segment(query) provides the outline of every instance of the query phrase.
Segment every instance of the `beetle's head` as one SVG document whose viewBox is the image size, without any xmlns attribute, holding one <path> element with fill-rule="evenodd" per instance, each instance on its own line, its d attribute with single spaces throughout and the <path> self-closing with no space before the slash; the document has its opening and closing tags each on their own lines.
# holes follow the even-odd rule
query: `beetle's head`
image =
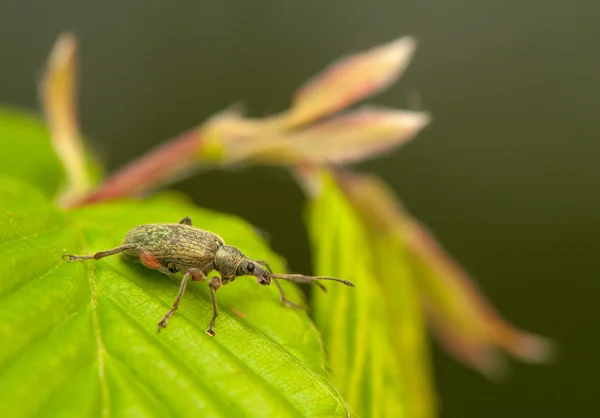
<svg viewBox="0 0 600 418">
<path fill-rule="evenodd" d="M 270 285 L 271 280 L 271 276 L 268 270 L 263 267 L 260 263 L 245 256 L 238 248 L 231 246 L 223 245 L 218 250 L 215 256 L 215 267 L 222 277 L 225 283 L 231 281 L 238 276 L 255 276 L 258 283 L 265 286 Z"/>
<path fill-rule="evenodd" d="M 270 274 L 262 265 L 255 261 L 246 257 L 245 257 L 238 266 L 236 273 L 237 276 L 250 275 L 256 277 L 257 283 L 267 286 L 271 284 L 271 278 Z"/>
</svg>

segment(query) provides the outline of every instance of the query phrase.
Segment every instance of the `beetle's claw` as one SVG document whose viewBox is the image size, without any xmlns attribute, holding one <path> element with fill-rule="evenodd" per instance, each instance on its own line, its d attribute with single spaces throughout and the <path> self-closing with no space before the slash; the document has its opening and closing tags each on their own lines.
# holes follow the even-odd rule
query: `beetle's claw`
<svg viewBox="0 0 600 418">
<path fill-rule="evenodd" d="M 67 262 L 72 262 L 80 260 L 86 260 L 95 258 L 92 256 L 81 256 L 75 255 L 63 254 L 62 257 L 62 259 L 69 261 Z"/>
<path fill-rule="evenodd" d="M 281 302 L 285 305 L 291 307 L 295 309 L 302 309 L 302 306 L 293 302 L 290 301 L 286 299 L 282 299 Z"/>
<path fill-rule="evenodd" d="M 160 333 L 161 329 L 166 328 L 167 323 L 165 319 L 162 319 L 158 324 L 157 332 Z"/>
<path fill-rule="evenodd" d="M 210 328 L 206 330 L 206 333 L 212 337 L 216 337 L 214 336 L 216 335 L 213 329 L 211 328 Z"/>
</svg>

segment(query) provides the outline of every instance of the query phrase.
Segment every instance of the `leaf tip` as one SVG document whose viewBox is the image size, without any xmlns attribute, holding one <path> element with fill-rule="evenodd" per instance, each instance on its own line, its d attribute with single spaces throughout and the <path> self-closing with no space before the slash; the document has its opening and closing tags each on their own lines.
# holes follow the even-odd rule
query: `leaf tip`
<svg viewBox="0 0 600 418">
<path fill-rule="evenodd" d="M 557 348 L 555 343 L 550 339 L 534 334 L 527 333 L 520 338 L 511 351 L 512 351 L 515 356 L 524 361 L 535 363 L 545 363 L 553 361 L 557 356 Z"/>
<path fill-rule="evenodd" d="M 69 31 L 65 31 L 59 35 L 51 52 L 48 62 L 48 69 L 62 68 L 63 67 L 70 64 L 77 52 L 77 38 L 73 32 Z M 49 76 L 46 72 L 45 76 Z"/>
<path fill-rule="evenodd" d="M 288 123 L 295 126 L 315 120 L 336 112 L 353 104 L 360 100 L 386 89 L 400 77 L 410 62 L 417 45 L 416 39 L 411 36 L 405 36 L 363 52 L 356 53 L 339 59 L 334 62 L 322 72 L 309 80 L 294 94 L 292 107 Z"/>
</svg>

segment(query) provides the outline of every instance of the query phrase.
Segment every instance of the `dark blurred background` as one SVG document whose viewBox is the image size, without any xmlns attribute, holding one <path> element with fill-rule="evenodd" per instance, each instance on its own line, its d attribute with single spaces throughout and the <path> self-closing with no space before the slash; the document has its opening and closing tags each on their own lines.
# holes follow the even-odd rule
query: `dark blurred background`
<svg viewBox="0 0 600 418">
<path fill-rule="evenodd" d="M 56 36 L 67 28 L 79 36 L 81 49 L 80 102 L 82 127 L 111 171 L 162 141 L 198 123 L 234 102 L 244 103 L 252 116 L 263 116 L 285 109 L 293 90 L 335 58 L 412 33 L 421 41 L 413 64 L 399 84 L 369 102 L 408 109 L 418 95 L 435 120 L 417 139 L 392 155 L 362 165 L 359 169 L 380 174 L 397 192 L 411 211 L 431 228 L 448 249 L 476 277 L 481 286 L 508 319 L 525 328 L 554 338 L 561 348 L 558 360 L 550 366 L 515 366 L 509 379 L 498 385 L 457 364 L 436 348 L 433 356 L 444 417 L 599 417 L 598 396 L 600 330 L 598 325 L 600 216 L 598 116 L 600 92 L 600 3 L 592 1 L 533 0 L 391 1 L 258 1 L 202 2 L 126 1 L 0 1 L 0 102 L 37 109 L 36 81 Z M 310 259 L 302 218 L 303 195 L 290 176 L 281 170 L 254 168 L 250 170 L 202 173 L 175 186 L 192 195 L 198 205 L 238 214 L 269 233 L 273 247 L 288 259 L 293 270 L 310 271 Z M 274 197 L 267 208 L 251 200 L 257 186 Z"/>
</svg>

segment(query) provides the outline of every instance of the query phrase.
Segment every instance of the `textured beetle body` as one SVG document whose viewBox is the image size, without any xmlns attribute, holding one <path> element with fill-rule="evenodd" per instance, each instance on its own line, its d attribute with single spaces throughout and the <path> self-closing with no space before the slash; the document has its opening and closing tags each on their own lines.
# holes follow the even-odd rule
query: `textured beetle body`
<svg viewBox="0 0 600 418">
<path fill-rule="evenodd" d="M 128 232 L 124 240 L 124 244 L 138 244 L 157 259 L 163 267 L 159 269 L 162 273 L 171 274 L 181 271 L 185 272 L 192 268 L 199 269 L 207 276 L 215 267 L 214 261 L 218 249 L 225 244 L 224 240 L 216 234 L 189 225 L 172 223 L 142 225 L 135 227 Z M 138 253 L 133 250 L 123 251 L 124 257 L 140 262 Z"/>
<path fill-rule="evenodd" d="M 89 255 L 63 255 L 68 261 L 89 260 L 97 260 L 121 253 L 128 259 L 140 262 L 148 268 L 170 274 L 180 271 L 184 273 L 179 292 L 172 307 L 158 324 L 158 331 L 166 326 L 168 320 L 177 309 L 189 281 L 203 281 L 211 271 L 216 270 L 221 277 L 213 276 L 208 282 L 213 308 L 213 314 L 206 333 L 212 336 L 216 335 L 213 328 L 219 312 L 214 294 L 220 287 L 232 281 L 238 276 L 254 276 L 259 284 L 268 286 L 273 279 L 280 293 L 281 302 L 293 307 L 300 306 L 287 300 L 277 279 L 287 280 L 302 283 L 313 283 L 325 289 L 317 280 L 328 280 L 340 282 L 348 286 L 354 286 L 351 282 L 331 277 L 315 276 L 306 276 L 298 274 L 274 274 L 266 263 L 248 258 L 238 248 L 227 245 L 221 237 L 209 231 L 193 227 L 191 218 L 185 217 L 178 223 L 145 224 L 135 227 L 128 232 L 121 246 Z"/>
</svg>

